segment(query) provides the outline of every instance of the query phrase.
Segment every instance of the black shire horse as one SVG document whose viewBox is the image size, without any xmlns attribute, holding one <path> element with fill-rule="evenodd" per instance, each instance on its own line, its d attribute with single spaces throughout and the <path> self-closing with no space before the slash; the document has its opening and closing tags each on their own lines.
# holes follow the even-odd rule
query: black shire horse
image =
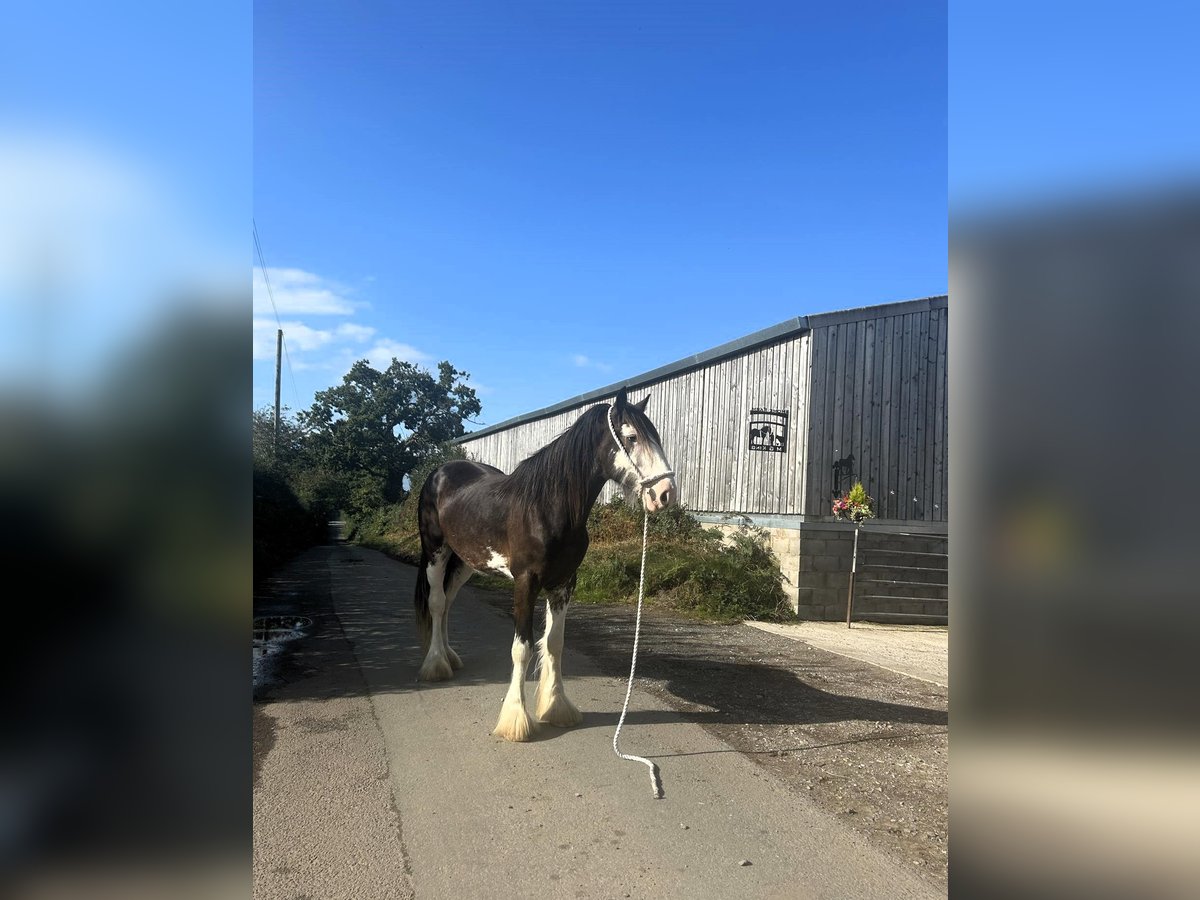
<svg viewBox="0 0 1200 900">
<path fill-rule="evenodd" d="M 414 602 L 425 655 L 418 678 L 428 681 L 446 680 L 463 664 L 448 642 L 448 613 L 458 591 L 475 572 L 505 575 L 513 580 L 515 633 L 511 651 L 513 673 L 494 733 L 510 741 L 527 741 L 534 726 L 525 706 L 524 683 L 533 648 L 533 612 L 540 591 L 547 591 L 545 635 L 537 642 L 540 666 L 535 712 L 539 721 L 562 727 L 577 726 L 583 717 L 563 692 L 562 660 L 566 612 L 575 586 L 577 570 L 588 548 L 587 517 L 604 484 L 611 479 L 623 488 L 630 503 L 640 499 L 649 512 L 677 501 L 677 485 L 666 459 L 657 430 L 644 411 L 649 397 L 632 405 L 623 387 L 613 404 L 589 408 L 566 432 L 518 465 L 511 475 L 475 461 L 452 461 L 440 467 L 427 479 L 418 501 L 422 555 Z"/>
</svg>

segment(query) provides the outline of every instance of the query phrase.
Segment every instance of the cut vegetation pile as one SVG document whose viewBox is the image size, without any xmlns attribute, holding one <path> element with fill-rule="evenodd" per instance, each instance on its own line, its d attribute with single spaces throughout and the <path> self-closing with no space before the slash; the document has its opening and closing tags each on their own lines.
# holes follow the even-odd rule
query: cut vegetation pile
<svg viewBox="0 0 1200 900">
<path fill-rule="evenodd" d="M 705 527 L 682 507 L 676 506 L 650 516 L 650 540 L 646 573 L 646 600 L 649 605 L 686 613 L 707 620 L 730 622 L 750 618 L 775 618 L 789 611 L 781 584 L 781 571 L 760 530 L 742 527 L 727 535 Z M 589 518 L 590 547 L 578 573 L 575 601 L 587 603 L 636 603 L 641 554 L 642 514 L 617 498 L 605 505 L 597 504 Z M 420 554 L 416 509 L 421 485 L 444 457 L 413 473 L 411 494 L 404 502 L 355 523 L 357 542 L 417 565 Z M 509 591 L 511 583 L 507 579 L 476 576 L 471 583 Z"/>
</svg>

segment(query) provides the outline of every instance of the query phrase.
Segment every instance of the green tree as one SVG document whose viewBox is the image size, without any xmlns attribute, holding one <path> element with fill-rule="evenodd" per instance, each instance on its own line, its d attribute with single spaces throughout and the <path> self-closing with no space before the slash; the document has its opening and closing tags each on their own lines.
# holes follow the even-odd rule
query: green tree
<svg viewBox="0 0 1200 900">
<path fill-rule="evenodd" d="M 318 393 L 311 409 L 298 415 L 304 433 L 304 455 L 310 467 L 340 474 L 346 489 L 346 506 L 361 513 L 404 498 L 404 477 L 439 450 L 440 445 L 465 433 L 462 423 L 482 411 L 474 390 L 465 382 L 470 376 L 445 361 L 439 363 L 436 379 L 428 370 L 394 358 L 390 366 L 382 372 L 371 367 L 365 359 L 355 363 L 339 385 Z"/>
<path fill-rule="evenodd" d="M 294 474 L 303 464 L 304 432 L 290 415 L 288 408 L 284 407 L 281 414 L 279 436 L 276 444 L 274 431 L 274 413 L 272 407 L 266 406 L 252 412 L 252 448 L 254 467 L 258 469 L 274 471 L 288 477 Z"/>
</svg>

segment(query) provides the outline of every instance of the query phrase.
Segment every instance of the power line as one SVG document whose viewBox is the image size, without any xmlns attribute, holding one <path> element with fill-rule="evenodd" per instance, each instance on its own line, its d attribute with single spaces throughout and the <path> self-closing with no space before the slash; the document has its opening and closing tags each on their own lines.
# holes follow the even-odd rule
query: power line
<svg viewBox="0 0 1200 900">
<path fill-rule="evenodd" d="M 279 330 L 284 331 L 278 311 L 268 273 L 256 224 L 252 217 L 252 229 L 254 242 L 260 268 Z M 290 360 L 290 355 L 285 339 L 283 343 L 284 356 L 287 363 L 290 379 L 293 385 L 294 397 L 298 409 L 300 397 L 294 374 L 294 370 Z"/>
<path fill-rule="evenodd" d="M 259 261 L 260 269 L 262 273 L 269 297 L 279 328 L 282 329 L 282 325 L 274 297 L 258 233 L 256 223 L 252 218 L 253 238 Z"/>
</svg>

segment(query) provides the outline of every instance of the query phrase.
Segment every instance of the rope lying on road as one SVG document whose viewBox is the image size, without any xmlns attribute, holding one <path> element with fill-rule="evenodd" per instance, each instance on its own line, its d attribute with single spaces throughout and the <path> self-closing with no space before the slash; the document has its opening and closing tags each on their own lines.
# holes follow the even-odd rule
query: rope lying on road
<svg viewBox="0 0 1200 900">
<path fill-rule="evenodd" d="M 643 757 L 622 753 L 619 747 L 619 739 L 626 715 L 630 699 L 635 676 L 644 590 L 644 578 L 647 548 L 649 512 L 644 510 L 643 537 L 641 563 L 634 640 L 630 672 L 624 701 L 613 739 L 613 751 L 622 759 L 640 762 L 649 767 L 653 797 L 660 800 L 664 795 L 659 767 L 652 761 Z"/>
</svg>

